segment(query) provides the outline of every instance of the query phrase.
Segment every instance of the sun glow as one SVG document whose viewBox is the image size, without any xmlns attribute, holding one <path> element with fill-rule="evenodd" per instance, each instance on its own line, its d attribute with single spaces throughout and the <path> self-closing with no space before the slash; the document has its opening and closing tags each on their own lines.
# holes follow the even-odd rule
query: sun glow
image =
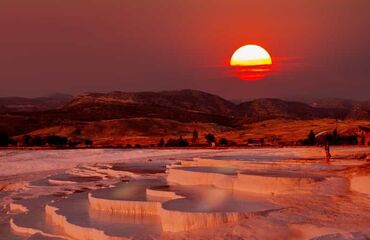
<svg viewBox="0 0 370 240">
<path fill-rule="evenodd" d="M 270 54 L 266 50 L 259 46 L 255 45 L 245 45 L 237 50 L 232 56 L 230 62 L 230 66 L 233 67 L 233 72 L 240 78 L 244 80 L 258 80 L 266 76 L 271 69 L 272 64 L 272 60 Z"/>
</svg>

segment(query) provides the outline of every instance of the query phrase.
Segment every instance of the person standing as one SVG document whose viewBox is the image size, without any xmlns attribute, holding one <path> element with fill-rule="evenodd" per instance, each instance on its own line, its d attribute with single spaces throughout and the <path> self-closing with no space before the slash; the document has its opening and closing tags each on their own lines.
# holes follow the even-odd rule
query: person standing
<svg viewBox="0 0 370 240">
<path fill-rule="evenodd" d="M 326 143 L 324 147 L 326 155 L 326 161 L 329 162 L 330 162 L 331 156 L 330 151 L 330 147 L 328 143 Z"/>
</svg>

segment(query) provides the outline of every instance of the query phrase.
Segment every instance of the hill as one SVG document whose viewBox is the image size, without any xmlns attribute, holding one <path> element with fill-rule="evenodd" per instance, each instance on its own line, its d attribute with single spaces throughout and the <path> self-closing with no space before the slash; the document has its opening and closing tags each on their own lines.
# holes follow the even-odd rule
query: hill
<svg viewBox="0 0 370 240">
<path fill-rule="evenodd" d="M 189 90 L 181 90 L 183 91 L 150 92 L 129 93 L 119 92 L 114 92 L 105 94 L 95 93 L 91 93 L 83 94 L 74 98 L 62 108 L 57 110 L 42 113 L 53 119 L 63 119 L 79 121 L 95 121 L 128 118 L 154 118 L 169 119 L 184 122 L 208 122 L 228 126 L 235 126 L 236 122 L 231 120 L 235 105 L 220 97 L 199 91 Z"/>
<path fill-rule="evenodd" d="M 254 122 L 272 119 L 305 119 L 328 118 L 338 118 L 342 119 L 346 118 L 347 112 L 341 109 L 337 108 L 326 108 L 312 107 L 307 104 L 299 102 L 286 101 L 278 99 L 259 99 L 247 102 L 239 104 L 236 108 L 239 113 L 243 114 L 244 119 L 249 122 Z"/>
<path fill-rule="evenodd" d="M 354 104 L 359 103 L 356 101 L 348 99 L 334 98 L 326 98 L 324 99 L 318 99 L 307 101 L 308 104 L 313 107 L 318 108 L 327 108 L 346 109 L 350 109 L 352 108 Z"/>
<path fill-rule="evenodd" d="M 128 106 L 132 105 L 141 106 L 152 106 L 154 107 L 159 106 L 167 108 L 176 109 L 194 112 L 198 112 L 210 114 L 216 114 L 225 115 L 233 112 L 235 105 L 232 103 L 218 96 L 200 91 L 190 90 L 182 90 L 180 91 L 147 92 L 132 92 L 128 93 L 122 92 L 114 92 L 105 94 L 93 93 L 82 94 L 82 95 L 76 97 L 65 106 L 65 109 L 94 104 L 101 105 L 113 105 Z"/>
<path fill-rule="evenodd" d="M 284 101 L 279 99 L 258 99 L 248 102 L 241 103 L 237 107 L 238 111 L 249 121 L 260 121 L 264 120 L 280 118 L 287 119 L 306 119 L 319 117 L 319 111 L 315 108 L 311 107 L 304 103 Z"/>
<path fill-rule="evenodd" d="M 72 96 L 63 94 L 56 94 L 51 96 L 45 97 L 32 98 L 14 97 L 4 97 L 0 98 L 0 112 L 5 112 L 4 109 L 8 112 L 20 112 L 41 111 L 45 110 L 56 109 L 62 107 L 69 101 L 72 99 Z"/>
<path fill-rule="evenodd" d="M 370 101 L 356 101 L 348 99 L 345 99 L 336 98 L 332 99 L 320 99 L 308 102 L 309 105 L 316 108 L 329 109 L 334 109 L 341 110 L 343 115 L 348 119 L 369 119 L 370 117 Z"/>
<path fill-rule="evenodd" d="M 344 120 L 349 119 L 370 120 L 370 102 L 364 102 L 333 100 L 324 100 L 308 103 L 289 101 L 278 99 L 258 99 L 237 104 L 212 94 L 193 90 L 183 90 L 179 91 L 147 92 L 137 92 L 85 93 L 72 98 L 67 96 L 31 99 L 23 98 L 0 98 L 0 131 L 7 132 L 10 136 L 14 136 L 27 134 L 42 135 L 52 134 L 57 135 L 64 135 L 72 138 L 87 137 L 99 142 L 110 141 L 121 141 L 123 135 L 133 137 L 145 136 L 145 138 L 164 136 L 188 135 L 195 129 L 201 129 L 205 131 L 216 132 L 230 131 L 235 133 L 240 132 L 251 126 L 259 126 L 253 123 L 269 120 L 306 120 L 335 119 Z"/>
</svg>

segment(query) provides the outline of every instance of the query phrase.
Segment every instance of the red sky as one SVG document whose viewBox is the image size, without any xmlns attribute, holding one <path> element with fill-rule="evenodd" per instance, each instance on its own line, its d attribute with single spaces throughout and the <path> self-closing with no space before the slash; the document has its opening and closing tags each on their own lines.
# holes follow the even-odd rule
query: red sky
<svg viewBox="0 0 370 240">
<path fill-rule="evenodd" d="M 270 0 L 266 1 L 256 0 L 143 0 L 139 1 L 129 0 L 72 0 L 1 0 L 0 5 L 0 96 L 39 96 L 58 92 L 75 94 L 88 91 L 104 92 L 117 90 L 128 91 L 152 91 L 191 88 L 218 94 L 227 98 L 285 97 L 337 97 L 361 99 L 369 99 L 370 79 L 370 1 L 366 0 Z M 238 47 L 249 43 L 261 45 L 269 51 L 274 61 L 280 63 L 272 75 L 260 81 L 249 82 L 236 79 L 228 74 L 228 69 L 223 66 Z"/>
</svg>

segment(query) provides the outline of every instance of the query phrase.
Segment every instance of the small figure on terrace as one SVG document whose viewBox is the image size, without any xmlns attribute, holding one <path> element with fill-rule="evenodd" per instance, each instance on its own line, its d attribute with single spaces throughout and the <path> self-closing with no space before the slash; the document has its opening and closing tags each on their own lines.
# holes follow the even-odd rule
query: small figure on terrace
<svg viewBox="0 0 370 240">
<path fill-rule="evenodd" d="M 330 147 L 328 143 L 326 143 L 324 147 L 326 155 L 326 161 L 329 162 L 330 162 L 331 156 L 330 151 Z"/>
</svg>

